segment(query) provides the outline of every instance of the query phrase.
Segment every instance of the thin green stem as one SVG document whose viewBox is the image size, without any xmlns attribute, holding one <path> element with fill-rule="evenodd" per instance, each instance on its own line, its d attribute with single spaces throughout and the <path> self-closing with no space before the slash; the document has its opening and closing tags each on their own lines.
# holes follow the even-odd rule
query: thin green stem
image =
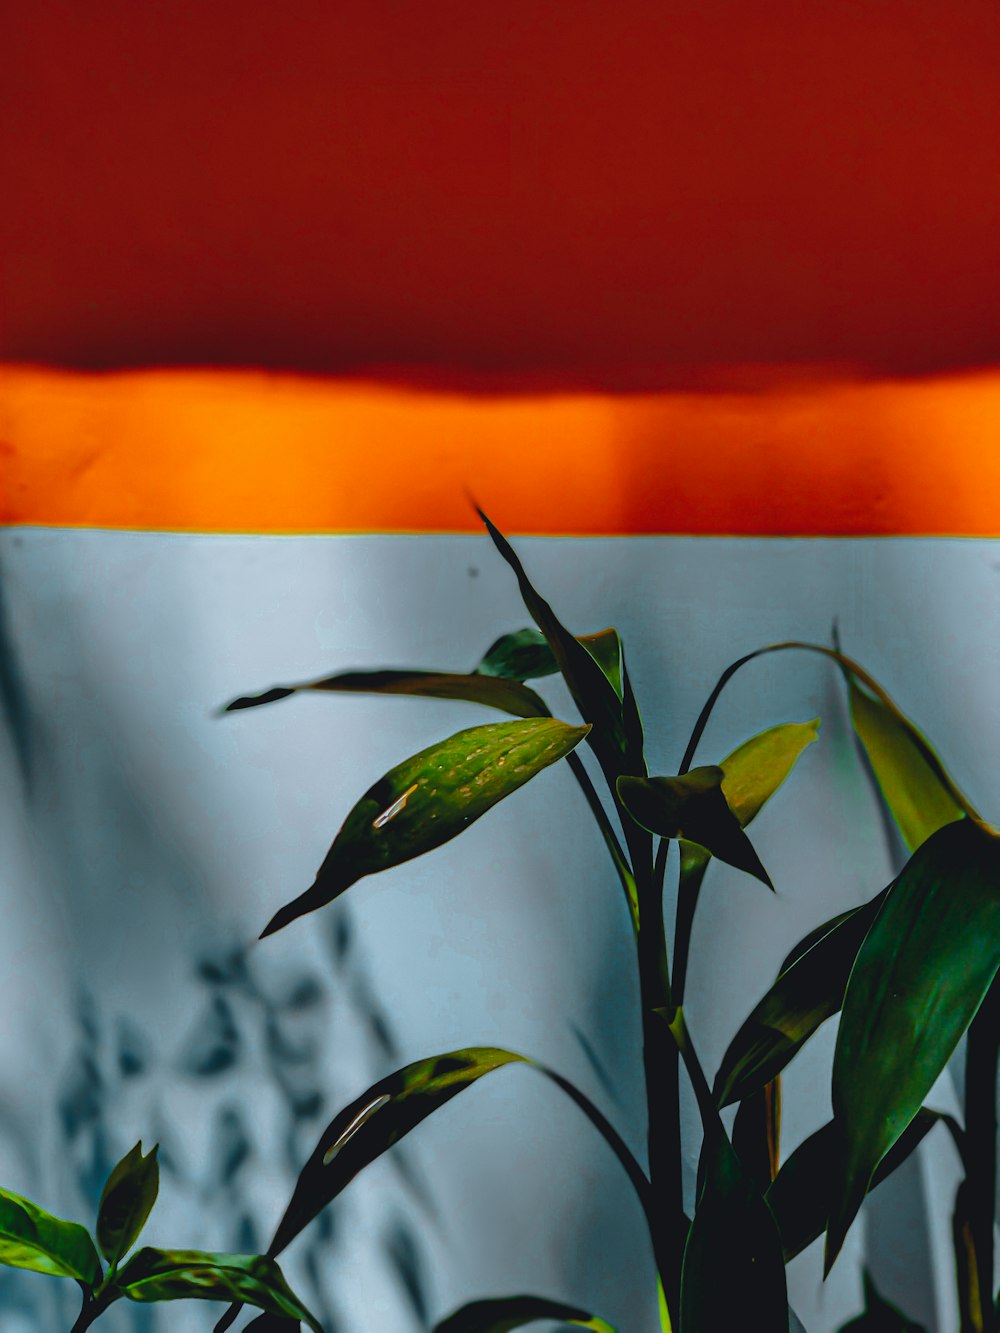
<svg viewBox="0 0 1000 1333">
<path fill-rule="evenodd" d="M 606 811 L 585 767 L 577 754 L 571 752 L 566 759 L 585 797 L 608 849 L 626 897 L 634 930 L 638 931 L 638 901 L 636 883 L 633 873 Z"/>
</svg>

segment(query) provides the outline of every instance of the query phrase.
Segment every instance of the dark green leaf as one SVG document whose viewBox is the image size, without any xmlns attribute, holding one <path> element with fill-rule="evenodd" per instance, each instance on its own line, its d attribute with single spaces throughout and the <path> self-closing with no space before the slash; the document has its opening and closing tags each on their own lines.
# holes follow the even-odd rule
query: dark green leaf
<svg viewBox="0 0 1000 1333">
<path fill-rule="evenodd" d="M 790 1261 L 823 1233 L 838 1184 L 840 1161 L 836 1126 L 831 1120 L 802 1142 L 782 1166 L 765 1196 L 779 1227 L 786 1261 Z M 874 1189 L 908 1158 L 930 1130 L 945 1117 L 923 1107 L 877 1167 L 869 1189 Z"/>
<path fill-rule="evenodd" d="M 104 1186 L 99 1205 L 96 1234 L 101 1250 L 109 1264 L 114 1265 L 134 1245 L 157 1198 L 159 1179 L 156 1145 L 144 1158 L 140 1142 L 113 1169 Z"/>
<path fill-rule="evenodd" d="M 982 1258 L 977 1249 L 977 1229 L 973 1217 L 974 1208 L 973 1192 L 968 1178 L 961 1182 L 957 1191 L 952 1221 L 953 1250 L 955 1257 L 956 1281 L 960 1318 L 961 1330 L 983 1330 L 986 1326 L 980 1274 Z"/>
<path fill-rule="evenodd" d="M 199 1299 L 217 1301 L 237 1301 L 257 1307 L 271 1314 L 305 1322 L 316 1333 L 322 1333 L 321 1325 L 289 1288 L 280 1269 L 273 1259 L 264 1256 L 163 1250 L 144 1247 L 129 1261 L 118 1277 L 117 1286 L 130 1300 L 143 1303 L 183 1299 Z"/>
<path fill-rule="evenodd" d="M 806 937 L 810 942 L 808 949 L 797 948 L 790 956 L 793 960 L 784 970 L 741 1027 L 725 1053 L 715 1081 L 715 1094 L 720 1107 L 744 1098 L 760 1088 L 780 1072 L 821 1024 L 840 1009 L 856 956 L 889 891 L 885 890 L 869 903 L 837 917 Z"/>
<path fill-rule="evenodd" d="M 102 1275 L 100 1260 L 88 1232 L 80 1225 L 55 1217 L 25 1198 L 5 1190 L 0 1190 L 0 1263 L 51 1275 L 70 1277 L 89 1287 L 95 1287 L 100 1283 Z"/>
<path fill-rule="evenodd" d="M 228 704 L 224 711 L 235 711 L 273 702 L 299 692 L 336 692 L 417 696 L 466 701 L 481 704 L 518 717 L 540 717 L 550 715 L 543 700 L 532 690 L 517 680 L 506 679 L 499 675 L 451 673 L 409 670 L 348 671 L 315 681 L 273 688 L 258 695 L 240 697 Z"/>
<path fill-rule="evenodd" d="M 630 743 L 623 714 L 621 677 L 616 686 L 599 661 L 612 656 L 611 643 L 606 639 L 598 646 L 585 647 L 560 622 L 550 606 L 532 586 L 519 559 L 508 542 L 483 512 L 478 511 L 497 549 L 515 574 L 525 606 L 544 636 L 582 717 L 594 726 L 588 740 L 610 782 L 620 773 L 645 773 L 641 754 L 636 754 Z"/>
<path fill-rule="evenodd" d="M 962 819 L 935 832 L 913 855 L 890 890 L 883 907 L 861 947 L 845 995 L 834 1060 L 832 1097 L 843 1146 L 841 1187 L 831 1209 L 826 1256 L 827 1271 L 839 1251 L 877 1165 L 916 1114 L 985 996 L 1000 963 L 1000 840 L 972 819 Z"/>
<path fill-rule="evenodd" d="M 558 673 L 559 668 L 544 636 L 536 629 L 525 628 L 502 636 L 495 641 L 475 668 L 473 673 L 521 681 L 547 676 Z"/>
<path fill-rule="evenodd" d="M 866 1305 L 865 1312 L 841 1327 L 840 1333 L 925 1333 L 924 1327 L 908 1318 L 896 1307 L 883 1298 L 878 1292 L 870 1275 L 866 1271 L 864 1275 L 864 1286 Z"/>
<path fill-rule="evenodd" d="M 379 780 L 352 808 L 310 888 L 276 913 L 261 935 L 268 936 L 301 915 L 327 904 L 365 875 L 382 871 L 444 844 L 548 766 L 567 755 L 587 734 L 588 727 L 576 727 L 548 718 L 485 725 L 465 730 L 410 757 Z"/>
<path fill-rule="evenodd" d="M 851 672 L 846 671 L 852 719 L 857 733 L 864 746 L 884 797 L 909 848 L 913 851 L 940 828 L 960 818 L 967 806 L 956 798 L 954 785 L 927 741 L 910 721 L 884 696 L 885 702 L 863 688 Z"/>
<path fill-rule="evenodd" d="M 524 1063 L 522 1057 L 499 1048 L 481 1047 L 451 1052 L 412 1063 L 376 1083 L 332 1120 L 300 1174 L 292 1196 L 267 1252 L 274 1257 L 370 1163 L 450 1099 L 467 1089 L 482 1076 L 513 1063 Z"/>
<path fill-rule="evenodd" d="M 762 1195 L 768 1190 L 777 1173 L 780 1156 L 781 1092 L 780 1075 L 761 1088 L 741 1100 L 733 1126 L 732 1143 L 751 1181 Z"/>
<path fill-rule="evenodd" d="M 816 718 L 812 722 L 783 724 L 766 730 L 742 744 L 718 765 L 723 772 L 722 793 L 741 828 L 745 828 L 785 780 L 804 749 L 816 739 L 820 722 Z M 701 886 L 712 854 L 698 843 L 681 839 L 680 844 L 680 871 L 673 981 L 675 1001 L 681 1004 L 685 988 L 690 937 Z"/>
<path fill-rule="evenodd" d="M 300 1329 L 300 1321 L 266 1313 L 258 1316 L 252 1320 L 246 1326 L 246 1333 L 253 1329 L 258 1333 L 297 1333 Z"/>
<path fill-rule="evenodd" d="M 532 1296 L 519 1296 L 478 1301 L 466 1305 L 436 1325 L 433 1333 L 507 1333 L 531 1323 L 544 1320 L 554 1320 L 594 1330 L 598 1333 L 615 1333 L 610 1324 L 579 1309 L 562 1303 Z"/>
<path fill-rule="evenodd" d="M 671 1016 L 670 1026 L 688 1069 L 698 1103 L 704 1131 L 697 1206 L 684 1251 L 681 1280 L 681 1333 L 716 1333 L 745 1326 L 748 1312 L 752 1312 L 754 1329 L 766 1333 L 785 1333 L 790 1323 L 780 1237 L 769 1208 L 751 1180 L 729 1140 L 690 1043 L 681 1008 Z"/>
<path fill-rule="evenodd" d="M 700 845 L 713 856 L 754 876 L 771 888 L 771 883 L 750 842 L 727 803 L 722 789 L 723 771 L 720 767 L 701 767 L 681 776 L 647 778 L 626 776 L 619 778 L 617 785 L 619 797 L 628 813 L 640 826 L 663 838 L 681 838 Z"/>
</svg>

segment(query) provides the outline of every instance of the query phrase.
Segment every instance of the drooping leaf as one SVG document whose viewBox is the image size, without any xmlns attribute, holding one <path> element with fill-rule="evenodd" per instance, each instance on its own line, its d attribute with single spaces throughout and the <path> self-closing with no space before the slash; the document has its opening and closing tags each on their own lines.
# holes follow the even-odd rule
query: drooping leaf
<svg viewBox="0 0 1000 1333">
<path fill-rule="evenodd" d="M 845 671 L 853 724 L 868 756 L 886 802 L 909 849 L 914 850 L 940 828 L 960 818 L 965 810 L 954 795 L 954 786 L 927 741 L 898 709 L 865 690 L 850 671 Z"/>
<path fill-rule="evenodd" d="M 909 1319 L 895 1306 L 880 1295 L 869 1273 L 866 1271 L 863 1278 L 866 1307 L 864 1312 L 841 1327 L 840 1333 L 925 1333 L 924 1326 Z"/>
<path fill-rule="evenodd" d="M 955 1256 L 956 1279 L 961 1329 L 979 1331 L 986 1327 L 984 1316 L 989 1304 L 988 1298 L 984 1301 L 980 1278 L 983 1257 L 978 1253 L 976 1227 L 973 1218 L 974 1206 L 970 1181 L 967 1177 L 960 1184 L 957 1191 L 952 1218 L 953 1251 Z"/>
<path fill-rule="evenodd" d="M 964 818 L 937 831 L 915 852 L 894 884 L 861 947 L 845 995 L 834 1060 L 832 1097 L 843 1148 L 841 1186 L 833 1204 L 827 1236 L 826 1267 L 832 1266 L 877 1165 L 916 1114 L 976 1012 L 1000 965 L 1000 840 L 973 820 Z"/>
<path fill-rule="evenodd" d="M 781 1071 L 824 1021 L 840 1010 L 848 981 L 856 956 L 889 891 L 885 890 L 867 904 L 835 918 L 806 937 L 809 948 L 796 947 L 783 971 L 737 1032 L 724 1056 L 715 1080 L 715 1094 L 718 1105 L 724 1106 L 753 1094 Z"/>
<path fill-rule="evenodd" d="M 786 1262 L 795 1257 L 820 1236 L 826 1227 L 833 1198 L 837 1187 L 840 1161 L 835 1123 L 830 1120 L 801 1143 L 781 1167 L 765 1196 L 779 1227 Z M 875 1188 L 906 1160 L 932 1128 L 947 1118 L 927 1108 L 922 1108 L 880 1163 L 872 1179 L 869 1191 Z"/>
<path fill-rule="evenodd" d="M 790 1322 L 780 1236 L 771 1212 L 731 1145 L 690 1042 L 682 1009 L 678 1008 L 668 1020 L 690 1076 L 701 1116 L 704 1135 L 699 1173 L 700 1187 L 695 1214 L 685 1246 L 681 1276 L 680 1321 L 681 1333 L 712 1333 L 746 1326 L 748 1312 L 752 1312 L 754 1329 L 766 1333 L 786 1333 Z"/>
<path fill-rule="evenodd" d="M 86 1229 L 78 1224 L 57 1218 L 22 1196 L 0 1189 L 0 1263 L 51 1275 L 70 1277 L 89 1287 L 96 1287 L 101 1280 L 102 1272 L 99 1256 Z"/>
<path fill-rule="evenodd" d="M 593 1330 L 597 1333 L 615 1333 L 613 1327 L 605 1321 L 577 1308 L 555 1301 L 533 1296 L 512 1297 L 482 1300 L 465 1305 L 435 1326 L 434 1333 L 507 1333 L 538 1321 L 553 1320 Z"/>
<path fill-rule="evenodd" d="M 251 1320 L 246 1326 L 246 1333 L 253 1329 L 258 1333 L 299 1333 L 301 1326 L 299 1320 L 282 1316 L 264 1313 Z"/>
<path fill-rule="evenodd" d="M 316 1333 L 322 1333 L 321 1325 L 292 1291 L 275 1261 L 265 1256 L 144 1248 L 135 1254 L 118 1276 L 117 1286 L 130 1300 L 145 1303 L 182 1299 L 234 1301 L 252 1305 L 272 1315 L 285 1317 L 305 1323 Z"/>
<path fill-rule="evenodd" d="M 544 636 L 537 629 L 526 628 L 500 636 L 490 647 L 474 669 L 473 673 L 520 681 L 547 676 L 558 673 L 559 668 Z"/>
<path fill-rule="evenodd" d="M 649 778 L 624 776 L 617 780 L 618 795 L 629 815 L 642 827 L 663 838 L 681 838 L 700 845 L 717 858 L 758 878 L 769 887 L 773 887 L 750 842 L 727 803 L 722 790 L 723 770 L 719 767 L 695 768 L 682 776 Z"/>
<path fill-rule="evenodd" d="M 414 1062 L 379 1081 L 337 1115 L 322 1134 L 317 1147 L 301 1171 L 289 1203 L 268 1248 L 268 1255 L 277 1256 L 355 1177 L 365 1167 L 444 1104 L 484 1076 L 513 1063 L 524 1063 L 522 1056 L 491 1046 L 455 1051 Z"/>
<path fill-rule="evenodd" d="M 317 874 L 314 884 L 274 916 L 261 935 L 270 935 L 294 919 L 333 900 L 363 876 L 381 871 L 443 845 L 551 764 L 567 755 L 587 735 L 588 727 L 573 727 L 550 717 L 487 725 L 464 730 L 419 752 L 383 776 L 352 808 Z"/>
<path fill-rule="evenodd" d="M 724 759 L 719 766 L 723 772 L 722 793 L 741 828 L 746 828 L 786 779 L 804 749 L 816 739 L 820 724 L 818 717 L 811 722 L 782 724 L 768 729 L 745 742 Z M 712 854 L 698 843 L 681 839 L 680 844 L 680 870 L 673 975 L 674 1000 L 681 1004 L 684 994 L 691 933 L 701 887 Z"/>
<path fill-rule="evenodd" d="M 595 653 L 578 640 L 561 624 L 551 607 L 532 586 L 518 557 L 508 542 L 482 510 L 477 510 L 496 548 L 515 574 L 525 606 L 545 638 L 582 718 L 594 726 L 588 740 L 610 782 L 621 773 L 645 773 L 645 767 L 641 754 L 636 754 L 630 744 L 623 715 L 620 678 L 617 686 L 603 668 L 598 657 L 610 647 L 607 641 Z"/>
<path fill-rule="evenodd" d="M 99 1205 L 96 1234 L 101 1251 L 110 1265 L 115 1265 L 135 1243 L 157 1198 L 159 1179 L 156 1145 L 144 1158 L 140 1141 L 115 1167 L 104 1185 Z"/>
<path fill-rule="evenodd" d="M 351 671 L 309 682 L 275 687 L 257 695 L 242 696 L 227 704 L 224 711 L 231 712 L 274 702 L 300 692 L 334 692 L 415 696 L 467 701 L 481 704 L 518 717 L 540 717 L 550 715 L 547 706 L 537 694 L 518 680 L 506 678 L 499 674 L 466 674 L 402 669 L 397 670 Z"/>
</svg>

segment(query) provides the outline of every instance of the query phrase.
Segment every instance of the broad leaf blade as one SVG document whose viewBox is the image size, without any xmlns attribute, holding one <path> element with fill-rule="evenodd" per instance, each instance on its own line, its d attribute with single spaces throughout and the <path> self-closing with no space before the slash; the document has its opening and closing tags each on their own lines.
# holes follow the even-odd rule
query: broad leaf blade
<svg viewBox="0 0 1000 1333">
<path fill-rule="evenodd" d="M 850 706 L 855 729 L 865 749 L 886 802 L 910 851 L 914 850 L 940 828 L 960 818 L 965 810 L 954 795 L 954 785 L 943 777 L 944 771 L 938 759 L 934 764 L 928 756 L 931 747 L 914 726 L 895 706 L 889 706 L 859 685 L 854 675 L 847 671 Z"/>
<path fill-rule="evenodd" d="M 464 1306 L 435 1326 L 434 1333 L 509 1333 L 526 1325 L 543 1320 L 553 1320 L 593 1330 L 597 1333 L 615 1333 L 613 1327 L 605 1321 L 577 1308 L 535 1296 L 518 1296 L 477 1301 Z"/>
<path fill-rule="evenodd" d="M 523 1058 L 500 1048 L 480 1047 L 451 1052 L 412 1063 L 376 1083 L 332 1120 L 302 1171 L 267 1253 L 276 1257 L 350 1182 L 358 1173 L 441 1106 L 488 1074 L 513 1063 L 524 1063 Z"/>
<path fill-rule="evenodd" d="M 768 1206 L 752 1182 L 728 1138 L 691 1046 L 681 1008 L 676 1010 L 669 1025 L 688 1068 L 702 1120 L 704 1136 L 699 1174 L 701 1183 L 698 1202 L 685 1247 L 681 1274 L 680 1327 L 683 1333 L 713 1333 L 745 1326 L 748 1310 L 753 1316 L 753 1327 L 765 1333 L 784 1333 L 790 1324 L 780 1236 Z"/>
<path fill-rule="evenodd" d="M 473 673 L 519 681 L 558 674 L 559 668 L 544 636 L 536 629 L 526 628 L 503 635 L 494 642 L 474 669 Z"/>
<path fill-rule="evenodd" d="M 322 1333 L 321 1325 L 289 1288 L 280 1269 L 273 1259 L 265 1256 L 144 1248 L 133 1257 L 119 1275 L 116 1285 L 126 1297 L 136 1302 L 147 1303 L 181 1299 L 197 1299 L 250 1304 L 271 1314 L 305 1322 L 315 1333 Z"/>
<path fill-rule="evenodd" d="M 866 1307 L 864 1312 L 841 1327 L 840 1333 L 925 1333 L 924 1326 L 909 1319 L 895 1306 L 882 1297 L 875 1286 L 870 1274 L 866 1271 L 864 1275 L 864 1286 Z"/>
<path fill-rule="evenodd" d="M 99 1206 L 96 1232 L 99 1245 L 106 1260 L 113 1266 L 134 1245 L 157 1198 L 159 1179 L 156 1145 L 144 1158 L 140 1142 L 115 1166 L 104 1185 Z"/>
<path fill-rule="evenodd" d="M 795 1257 L 820 1236 L 826 1228 L 833 1199 L 838 1187 L 840 1159 L 836 1125 L 830 1120 L 800 1144 L 781 1167 L 765 1196 L 779 1227 L 786 1263 Z M 928 1108 L 922 1108 L 876 1169 L 869 1190 L 874 1189 L 908 1158 L 927 1134 L 944 1117 Z"/>
<path fill-rule="evenodd" d="M 888 889 L 868 903 L 836 918 L 806 938 L 812 942 L 806 951 L 793 950 L 791 964 L 787 966 L 741 1027 L 725 1053 L 715 1081 L 715 1096 L 720 1107 L 751 1095 L 779 1073 L 821 1024 L 840 1009 L 856 956 L 885 899 Z"/>
<path fill-rule="evenodd" d="M 827 1270 L 839 1251 L 877 1165 L 916 1114 L 985 996 L 1000 964 L 1000 841 L 972 819 L 962 819 L 935 832 L 914 854 L 897 879 L 860 950 L 846 991 L 834 1060 L 832 1096 L 843 1149 L 841 1186 L 831 1211 L 826 1254 Z"/>
<path fill-rule="evenodd" d="M 57 1218 L 22 1196 L 0 1189 L 0 1263 L 51 1275 L 69 1277 L 93 1288 L 100 1283 L 102 1275 L 100 1260 L 88 1232 L 80 1225 Z"/>
<path fill-rule="evenodd" d="M 466 701 L 481 704 L 518 717 L 540 717 L 550 715 L 547 706 L 537 694 L 518 680 L 505 678 L 498 674 L 470 674 L 407 670 L 349 671 L 310 682 L 275 687 L 256 695 L 242 696 L 229 703 L 224 711 L 231 712 L 274 702 L 300 692 L 334 692 L 413 696 Z"/>
<path fill-rule="evenodd" d="M 443 845 L 548 766 L 566 756 L 587 735 L 588 727 L 573 727 L 550 717 L 487 725 L 464 730 L 412 756 L 386 774 L 353 806 L 310 888 L 276 913 L 261 935 L 270 935 L 296 918 L 330 902 L 360 878 L 394 866 Z"/>
<path fill-rule="evenodd" d="M 677 777 L 620 777 L 617 784 L 619 797 L 628 813 L 641 827 L 663 838 L 680 838 L 700 845 L 712 855 L 758 878 L 769 887 L 773 887 L 750 842 L 727 803 L 722 790 L 723 770 L 718 767 L 701 767 Z"/>
<path fill-rule="evenodd" d="M 623 715 L 620 685 L 617 690 L 593 653 L 572 635 L 559 621 L 552 608 L 532 586 L 518 557 L 511 546 L 482 510 L 477 510 L 500 554 L 514 572 L 527 610 L 544 636 L 582 717 L 594 726 L 589 741 L 610 782 L 622 772 L 645 773 L 642 756 L 635 753 L 629 743 Z"/>
</svg>

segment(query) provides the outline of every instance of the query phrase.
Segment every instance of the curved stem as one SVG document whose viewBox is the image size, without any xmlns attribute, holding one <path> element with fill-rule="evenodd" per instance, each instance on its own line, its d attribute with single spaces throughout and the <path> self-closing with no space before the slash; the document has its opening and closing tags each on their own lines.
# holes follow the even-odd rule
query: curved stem
<svg viewBox="0 0 1000 1333">
<path fill-rule="evenodd" d="M 570 753 L 566 759 L 584 795 L 607 846 L 626 897 L 634 930 L 638 931 L 638 902 L 635 878 L 606 811 L 580 758 L 576 753 Z"/>
</svg>

